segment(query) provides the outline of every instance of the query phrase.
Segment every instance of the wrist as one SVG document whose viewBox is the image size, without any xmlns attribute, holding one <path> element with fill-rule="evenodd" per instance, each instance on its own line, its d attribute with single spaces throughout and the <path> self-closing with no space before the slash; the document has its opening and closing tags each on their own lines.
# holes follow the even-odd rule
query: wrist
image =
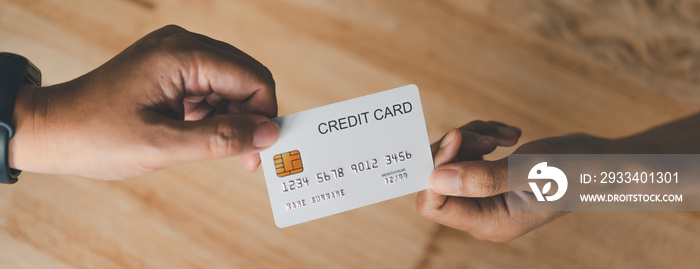
<svg viewBox="0 0 700 269">
<path fill-rule="evenodd" d="M 36 119 L 35 115 L 37 110 L 36 93 L 40 87 L 33 85 L 24 83 L 20 85 L 15 104 L 12 119 L 12 123 L 15 128 L 15 132 L 14 136 L 9 142 L 8 161 L 11 168 L 20 170 L 35 171 L 33 166 L 34 160 L 38 154 L 35 152 L 36 132 L 35 128 L 36 124 Z"/>
</svg>

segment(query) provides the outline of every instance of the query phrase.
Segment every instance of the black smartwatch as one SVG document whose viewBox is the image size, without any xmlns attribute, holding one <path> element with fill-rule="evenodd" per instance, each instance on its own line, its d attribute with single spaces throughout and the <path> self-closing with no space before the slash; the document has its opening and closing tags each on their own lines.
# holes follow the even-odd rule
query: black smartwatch
<svg viewBox="0 0 700 269">
<path fill-rule="evenodd" d="M 37 86 L 41 86 L 41 74 L 38 68 L 34 66 L 31 62 L 22 56 L 10 53 L 0 53 L 0 183 L 12 184 L 18 181 L 18 177 L 21 171 L 9 167 L 8 151 L 9 149 L 9 140 L 13 137 L 15 129 L 12 123 L 12 118 L 17 95 L 21 84 L 26 83 L 33 84 Z"/>
</svg>

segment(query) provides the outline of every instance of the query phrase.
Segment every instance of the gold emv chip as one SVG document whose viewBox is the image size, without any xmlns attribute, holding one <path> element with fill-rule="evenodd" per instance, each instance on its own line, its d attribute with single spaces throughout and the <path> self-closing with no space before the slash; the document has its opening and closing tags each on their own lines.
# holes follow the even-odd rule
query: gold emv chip
<svg viewBox="0 0 700 269">
<path fill-rule="evenodd" d="M 282 177 L 290 175 L 299 173 L 303 171 L 303 165 L 301 159 L 300 153 L 297 149 L 292 151 L 280 154 L 274 156 L 274 160 L 276 172 L 278 177 Z"/>
</svg>

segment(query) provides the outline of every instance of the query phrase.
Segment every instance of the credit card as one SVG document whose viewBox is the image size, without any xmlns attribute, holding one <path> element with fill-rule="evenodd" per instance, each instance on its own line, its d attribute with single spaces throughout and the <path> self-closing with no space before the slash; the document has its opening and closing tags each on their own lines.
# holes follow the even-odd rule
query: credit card
<svg viewBox="0 0 700 269">
<path fill-rule="evenodd" d="M 305 222 L 402 196 L 429 188 L 429 176 L 434 168 L 418 87 L 413 84 L 272 119 L 280 125 L 280 136 L 278 141 L 260 154 L 276 225 L 281 228 Z"/>
</svg>

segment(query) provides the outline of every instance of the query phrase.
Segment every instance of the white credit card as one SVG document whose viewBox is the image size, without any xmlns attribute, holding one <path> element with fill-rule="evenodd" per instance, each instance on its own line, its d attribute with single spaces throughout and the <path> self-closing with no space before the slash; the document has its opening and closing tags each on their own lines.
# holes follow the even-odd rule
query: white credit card
<svg viewBox="0 0 700 269">
<path fill-rule="evenodd" d="M 418 89 L 414 84 L 284 116 L 274 119 L 279 125 L 281 130 L 279 140 L 260 154 L 276 225 L 281 228 L 320 218 L 420 191 L 429 188 L 429 176 L 434 168 L 425 122 Z"/>
</svg>

